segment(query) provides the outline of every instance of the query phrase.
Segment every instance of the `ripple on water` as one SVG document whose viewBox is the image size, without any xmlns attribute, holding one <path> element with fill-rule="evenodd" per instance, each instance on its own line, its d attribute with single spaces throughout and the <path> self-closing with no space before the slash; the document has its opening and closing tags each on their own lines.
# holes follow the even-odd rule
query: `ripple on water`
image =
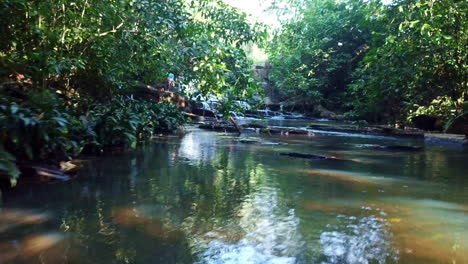
<svg viewBox="0 0 468 264">
<path fill-rule="evenodd" d="M 323 232 L 320 236 L 320 242 L 322 246 L 325 260 L 322 262 L 323 264 L 342 263 L 355 264 L 378 263 L 384 263 L 393 262 L 398 260 L 398 252 L 393 247 L 392 242 L 392 234 L 386 230 L 388 225 L 385 219 L 371 215 L 362 218 L 339 216 L 340 220 L 338 225 L 334 226 L 330 226 L 330 230 Z"/>
<path fill-rule="evenodd" d="M 209 232 L 204 234 L 200 237 L 194 239 L 194 247 L 199 253 L 199 263 L 279 263 L 283 264 L 296 263 L 300 260 L 305 248 L 305 243 L 298 229 L 299 225 L 299 219 L 295 214 L 294 209 L 289 209 L 279 202 L 277 191 L 271 188 L 265 188 L 251 195 L 243 203 L 240 207 L 238 213 L 239 218 L 236 224 L 239 227 L 241 235 L 237 241 L 229 241 L 214 235 L 214 232 Z M 230 232 L 226 230 L 222 232 Z"/>
</svg>

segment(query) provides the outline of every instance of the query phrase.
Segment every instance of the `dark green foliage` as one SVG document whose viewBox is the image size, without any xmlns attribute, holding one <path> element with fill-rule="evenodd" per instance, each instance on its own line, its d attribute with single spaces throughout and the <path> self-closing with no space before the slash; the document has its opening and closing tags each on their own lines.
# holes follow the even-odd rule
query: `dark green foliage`
<svg viewBox="0 0 468 264">
<path fill-rule="evenodd" d="M 450 118 L 450 110 L 461 111 L 455 108 L 450 109 L 441 105 L 455 105 L 457 101 L 462 101 L 468 89 L 467 85 L 468 76 L 466 47 L 468 43 L 468 27 L 466 14 L 468 9 L 467 1 L 436 1 L 418 0 L 416 1 L 396 1 L 393 5 L 380 7 L 373 18 L 373 36 L 369 51 L 361 62 L 360 68 L 354 73 L 353 82 L 349 89 L 352 99 L 353 110 L 352 115 L 364 117 L 374 121 L 385 120 L 403 120 L 417 112 L 428 114 L 433 112 L 446 113 L 434 116 L 444 119 Z"/>
<path fill-rule="evenodd" d="M 134 147 L 138 141 L 150 138 L 156 131 L 172 131 L 185 121 L 182 113 L 174 106 L 167 104 L 158 104 L 127 98 L 122 94 L 130 94 L 135 87 L 162 83 L 171 72 L 175 75 L 178 89 L 194 83 L 200 94 L 218 96 L 223 105 L 224 113 L 228 115 L 233 100 L 251 97 L 258 87 L 250 71 L 250 64 L 240 45 L 262 39 L 264 35 L 259 25 L 250 25 L 245 14 L 221 1 L 192 0 L 143 1 L 127 0 L 123 1 L 105 0 L 100 1 L 80 0 L 37 1 L 29 0 L 8 0 L 0 2 L 0 124 L 2 129 L 0 133 L 0 171 L 17 178 L 14 162 L 69 159 L 83 152 L 99 153 L 110 147 Z"/>
<path fill-rule="evenodd" d="M 462 111 L 461 104 L 467 100 L 468 90 L 467 45 L 468 47 L 468 2 L 453 0 L 396 0 L 386 6 L 379 0 L 346 0 L 342 1 L 328 0 L 300 1 L 284 0 L 293 4 L 298 12 L 297 16 L 284 26 L 274 39 L 269 50 L 274 69 L 272 77 L 279 92 L 284 96 L 280 99 L 294 103 L 314 105 L 320 104 L 335 111 L 347 110 L 348 117 L 376 122 L 387 122 L 393 124 L 397 121 L 405 121 L 418 114 L 432 114 L 440 120 L 446 121 L 456 116 Z"/>
<path fill-rule="evenodd" d="M 2 177 L 7 177 L 11 180 L 9 181 L 14 181 L 19 177 L 20 173 L 15 163 L 16 159 L 14 156 L 5 150 L 2 144 L 0 144 L 0 181 Z"/>
<path fill-rule="evenodd" d="M 365 4 L 358 0 L 344 1 L 326 0 L 308 1 L 298 15 L 300 18 L 284 25 L 282 30 L 277 34 L 269 48 L 270 58 L 273 65 L 272 79 L 283 98 L 295 104 L 306 105 L 315 105 L 320 104 L 328 108 L 339 110 L 344 108 L 343 101 L 345 97 L 346 86 L 350 83 L 352 73 L 366 48 L 366 44 L 370 35 L 368 26 L 365 22 Z"/>
<path fill-rule="evenodd" d="M 138 142 L 151 138 L 155 133 L 172 131 L 185 122 L 182 112 L 173 105 L 166 103 L 160 104 L 117 96 L 109 104 L 97 104 L 85 112 L 80 114 L 71 107 L 48 111 L 41 109 L 34 110 L 30 106 L 24 107 L 14 103 L 0 105 L 0 125 L 3 129 L 0 134 L 0 170 L 15 178 L 19 175 L 15 165 L 15 160 L 28 161 L 59 160 L 69 159 L 78 155 L 84 151 L 90 153 L 100 153 L 110 147 L 121 147 L 134 148 Z M 10 154 L 14 153 L 16 158 Z"/>
<path fill-rule="evenodd" d="M 47 158 L 52 155 L 58 158 L 67 158 L 67 153 L 72 153 L 75 143 L 69 139 L 69 135 L 70 115 L 56 111 L 50 112 L 36 112 L 29 108 L 25 108 L 21 107 L 15 103 L 0 106 L 0 126 L 3 128 L 2 133 L 3 143 L 8 150 L 16 155 L 20 159 L 34 160 Z"/>
<path fill-rule="evenodd" d="M 8 0 L 0 3 L 0 10 L 2 37 L 0 41 L 0 84 L 4 78 L 20 74 L 36 88 L 52 87 L 68 97 L 72 97 L 89 95 L 101 99 L 107 99 L 130 88 L 140 81 L 147 84 L 162 82 L 170 72 L 177 76 L 179 85 L 187 84 L 192 81 L 198 83 L 198 88 L 203 94 L 213 93 L 221 96 L 227 88 L 241 90 L 258 88 L 247 66 L 247 60 L 240 47 L 243 44 L 261 39 L 263 35 L 258 25 L 251 26 L 247 21 L 246 15 L 221 1 L 196 0 L 192 1 L 175 0 L 165 1 L 118 1 L 108 0 L 98 1 L 80 0 L 74 1 L 64 0 L 54 1 Z M 232 73 L 236 78 L 236 82 L 228 82 L 227 73 Z M 247 95 L 252 92 L 239 94 Z"/>
<path fill-rule="evenodd" d="M 118 96 L 112 100 L 110 104 L 104 105 L 98 105 L 90 109 L 86 115 L 80 118 L 86 123 L 82 128 L 91 129 L 88 133 L 89 142 L 84 142 L 89 146 L 101 150 L 106 147 L 119 146 L 135 147 L 136 142 L 150 138 L 156 132 L 165 132 L 172 131 L 185 122 L 182 112 L 173 105 L 166 103 L 159 104 Z"/>
</svg>

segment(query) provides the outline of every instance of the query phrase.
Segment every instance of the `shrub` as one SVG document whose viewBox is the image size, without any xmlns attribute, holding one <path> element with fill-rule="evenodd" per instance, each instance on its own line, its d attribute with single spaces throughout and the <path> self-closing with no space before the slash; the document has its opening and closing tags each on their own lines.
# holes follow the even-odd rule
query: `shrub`
<svg viewBox="0 0 468 264">
<path fill-rule="evenodd" d="M 84 151 L 88 153 L 100 153 L 110 147 L 117 147 L 135 148 L 138 142 L 151 138 L 155 132 L 166 132 L 174 130 L 186 121 L 181 111 L 175 106 L 168 103 L 158 104 L 121 96 L 117 96 L 107 104 L 96 104 L 82 113 L 73 107 L 66 107 L 58 104 L 53 107 L 47 106 L 48 110 L 42 111 L 41 107 L 36 108 L 29 105 L 24 106 L 14 102 L 10 103 L 0 102 L 0 125 L 3 129 L 0 133 L 0 170 L 12 179 L 16 179 L 19 174 L 15 161 L 37 161 L 50 160 L 57 161 L 75 157 Z"/>
</svg>

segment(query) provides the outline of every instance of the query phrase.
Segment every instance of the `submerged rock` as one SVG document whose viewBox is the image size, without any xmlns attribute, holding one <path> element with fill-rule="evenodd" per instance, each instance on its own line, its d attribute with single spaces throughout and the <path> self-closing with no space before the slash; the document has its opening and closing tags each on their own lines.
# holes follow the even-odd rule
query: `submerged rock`
<svg viewBox="0 0 468 264">
<path fill-rule="evenodd" d="M 198 127 L 201 129 L 212 130 L 216 131 L 229 132 L 239 132 L 239 130 L 235 127 L 233 125 L 219 124 L 203 124 Z"/>
<path fill-rule="evenodd" d="M 114 208 L 112 211 L 112 218 L 114 223 L 122 226 L 133 227 L 146 234 L 155 238 L 171 240 L 172 241 L 181 239 L 184 236 L 179 227 L 165 217 L 165 210 L 161 207 L 153 205 L 140 205 L 142 206 L 132 207 Z"/>
<path fill-rule="evenodd" d="M 22 254 L 29 256 L 36 256 L 45 251 L 60 244 L 64 239 L 65 235 L 61 233 L 55 232 L 53 233 L 48 233 L 37 235 L 31 235 L 25 238 L 23 244 L 23 250 Z"/>
<path fill-rule="evenodd" d="M 378 146 L 375 148 L 379 149 L 392 151 L 396 151 L 411 152 L 422 151 L 423 149 L 423 147 L 417 146 L 419 147 L 414 146 L 410 146 L 394 145 L 389 145 L 387 146 Z"/>
<path fill-rule="evenodd" d="M 422 151 L 424 148 L 421 146 L 415 146 L 395 145 L 387 145 L 369 144 L 350 144 L 355 147 L 362 148 L 374 149 L 381 150 L 394 151 L 399 152 L 397 151 L 404 152 L 409 152 Z"/>
<path fill-rule="evenodd" d="M 239 140 L 238 142 L 243 144 L 260 145 L 285 145 L 285 143 L 269 142 L 262 141 L 250 140 Z"/>
<path fill-rule="evenodd" d="M 311 154 L 307 154 L 291 152 L 283 152 L 279 155 L 292 157 L 299 158 L 309 159 L 316 160 L 320 160 L 329 159 L 329 157 L 319 155 Z"/>
</svg>

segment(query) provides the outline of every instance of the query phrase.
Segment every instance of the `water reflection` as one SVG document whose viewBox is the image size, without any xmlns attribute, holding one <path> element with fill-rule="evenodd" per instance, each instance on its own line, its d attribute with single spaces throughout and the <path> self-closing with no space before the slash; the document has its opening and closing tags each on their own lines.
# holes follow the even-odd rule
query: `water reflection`
<svg viewBox="0 0 468 264">
<path fill-rule="evenodd" d="M 91 263 L 320 263 L 399 263 L 407 264 L 446 263 L 468 263 L 468 181 L 464 172 L 468 171 L 467 152 L 427 147 L 419 153 L 385 153 L 358 146 L 396 144 L 410 145 L 420 143 L 397 139 L 342 137 L 317 135 L 313 137 L 258 135 L 258 142 L 291 143 L 277 145 L 245 144 L 236 136 L 194 130 L 181 138 L 162 138 L 133 152 L 105 157 L 89 162 L 74 180 L 53 185 L 40 185 L 16 189 L 15 193 L 6 193 L 4 207 L 0 214 L 0 263 L 68 263 L 72 264 Z M 314 161 L 278 156 L 280 152 L 312 153 L 354 161 Z"/>
<path fill-rule="evenodd" d="M 222 234 L 229 230 L 220 229 L 203 234 L 201 237 L 195 237 L 193 242 L 195 251 L 200 252 L 200 259 L 198 263 L 298 263 L 303 255 L 305 247 L 305 243 L 298 229 L 300 220 L 296 217 L 294 209 L 289 209 L 279 200 L 277 189 L 269 187 L 263 187 L 259 191 L 249 195 L 239 207 L 237 215 L 238 219 L 236 232 L 239 235 L 228 237 Z"/>
<path fill-rule="evenodd" d="M 207 162 L 212 160 L 215 155 L 217 142 L 217 138 L 212 136 L 212 134 L 200 132 L 200 134 L 190 133 L 184 136 L 180 144 L 179 151 L 179 156 L 188 160 L 194 164 L 203 161 Z"/>
</svg>

